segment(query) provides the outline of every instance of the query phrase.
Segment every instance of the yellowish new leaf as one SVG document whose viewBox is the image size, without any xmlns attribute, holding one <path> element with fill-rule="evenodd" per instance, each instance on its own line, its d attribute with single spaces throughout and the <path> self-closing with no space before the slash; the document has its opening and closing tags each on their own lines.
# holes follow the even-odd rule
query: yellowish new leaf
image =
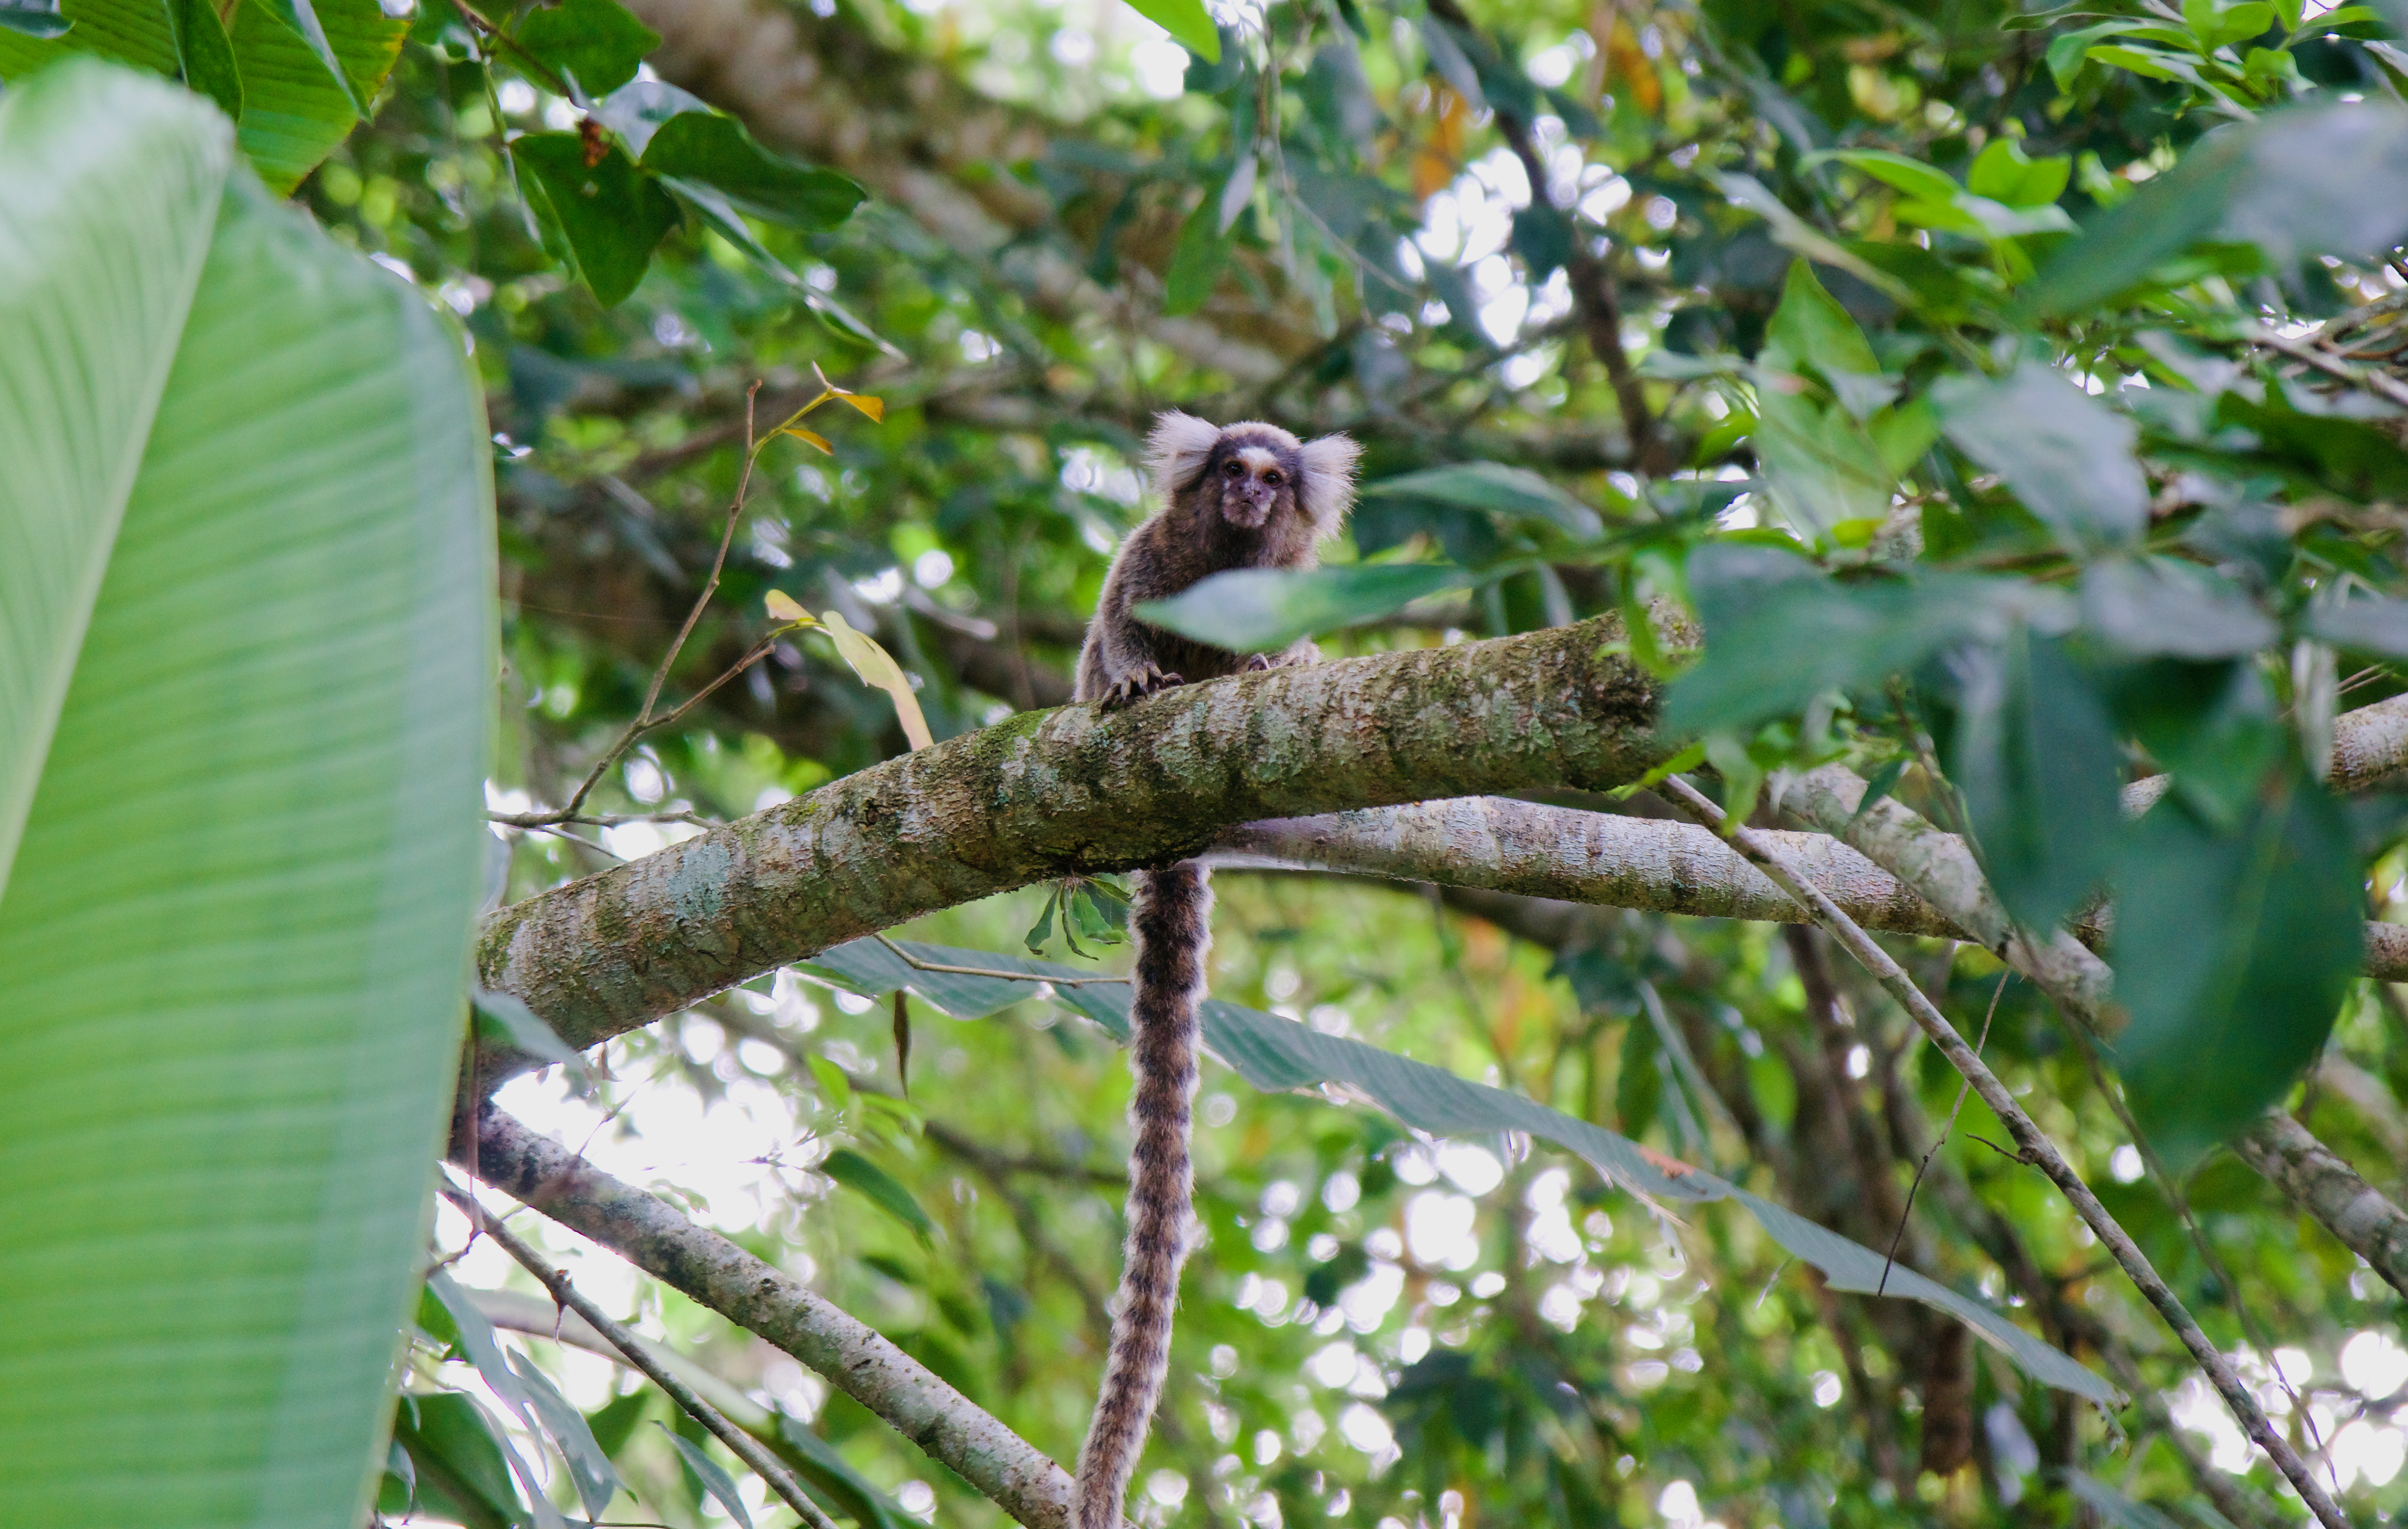
<svg viewBox="0 0 2408 1529">
<path fill-rule="evenodd" d="M 828 454 L 833 454 L 832 445 L 818 434 L 799 426 L 788 425 L 781 428 L 777 433 L 792 436 L 804 441 Z"/>
<path fill-rule="evenodd" d="M 838 393 L 838 396 L 874 422 L 882 422 L 883 401 L 878 397 L 847 393 Z"/>
<path fill-rule="evenodd" d="M 899 722 L 914 750 L 934 742 L 908 677 L 879 643 L 849 627 L 840 612 L 832 609 L 824 614 L 823 627 L 845 660 L 864 683 L 885 691 L 893 701 Z"/>
<path fill-rule="evenodd" d="M 765 593 L 764 603 L 770 619 L 785 623 L 817 626 L 821 623 L 795 600 L 783 592 L 773 589 Z"/>
</svg>

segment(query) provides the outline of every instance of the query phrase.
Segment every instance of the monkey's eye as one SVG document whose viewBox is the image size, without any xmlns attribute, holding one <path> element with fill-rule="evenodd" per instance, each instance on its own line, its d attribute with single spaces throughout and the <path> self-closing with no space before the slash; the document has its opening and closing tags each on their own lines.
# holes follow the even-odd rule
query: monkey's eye
<svg viewBox="0 0 2408 1529">
<path fill-rule="evenodd" d="M 1225 476 L 1234 479 L 1240 477 L 1243 470 L 1240 464 L 1234 460 L 1225 464 Z"/>
<path fill-rule="evenodd" d="M 1276 486 L 1283 481 L 1283 475 L 1276 469 L 1267 470 L 1264 476 L 1264 481 L 1268 485 Z"/>
</svg>

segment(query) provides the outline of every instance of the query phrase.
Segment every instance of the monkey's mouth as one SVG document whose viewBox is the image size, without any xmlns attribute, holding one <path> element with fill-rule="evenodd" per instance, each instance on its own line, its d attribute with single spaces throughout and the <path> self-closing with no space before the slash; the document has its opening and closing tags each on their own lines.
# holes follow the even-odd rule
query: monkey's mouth
<svg viewBox="0 0 2408 1529">
<path fill-rule="evenodd" d="M 1258 529 L 1267 522 L 1272 507 L 1268 499 L 1257 503 L 1241 494 L 1228 494 L 1224 497 L 1224 516 L 1231 524 L 1242 529 Z"/>
</svg>

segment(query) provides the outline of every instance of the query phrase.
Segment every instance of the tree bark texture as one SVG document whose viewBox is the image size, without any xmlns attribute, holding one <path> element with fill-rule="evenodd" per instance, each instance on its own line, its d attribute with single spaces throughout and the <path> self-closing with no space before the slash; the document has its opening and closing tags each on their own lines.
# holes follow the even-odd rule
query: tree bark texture
<svg viewBox="0 0 2408 1529">
<path fill-rule="evenodd" d="M 1787 923 L 1810 922 L 1798 904 L 1720 837 L 1698 825 L 1552 807 L 1499 797 L 1470 797 L 1245 824 L 1222 836 L 1209 860 L 1226 869 L 1304 869 L 1379 877 L 1664 913 Z M 1759 831 L 1800 873 L 1861 926 L 1884 932 L 1987 943 L 1852 846 L 1825 833 Z M 2408 980 L 2408 924 L 2369 922 L 2363 970 L 2380 980 Z M 2096 920 L 2076 924 L 2074 932 L 2086 948 L 2104 944 L 2105 927 Z M 1954 836 L 1942 836 L 1969 866 L 1971 855 Z"/>
</svg>

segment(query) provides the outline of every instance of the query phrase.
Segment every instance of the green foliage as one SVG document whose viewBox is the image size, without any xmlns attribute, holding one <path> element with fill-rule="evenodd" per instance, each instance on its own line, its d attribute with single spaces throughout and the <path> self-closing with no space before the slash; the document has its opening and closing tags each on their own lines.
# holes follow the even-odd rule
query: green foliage
<svg viewBox="0 0 2408 1529">
<path fill-rule="evenodd" d="M 2152 811 L 2138 826 L 2121 875 L 2115 945 L 2119 997 L 2133 1018 L 2116 1046 L 2135 1113 L 2170 1159 L 2186 1165 L 2276 1097 L 2323 1045 L 2359 955 L 2357 854 L 2338 803 L 2286 760 L 2262 787 L 2257 808 L 2235 825 L 2214 824 L 2175 799 Z"/>
<path fill-rule="evenodd" d="M 0 963 L 8 974 L 7 1309 L 0 1520 L 63 1525 L 166 1522 L 356 1525 L 381 1436 L 398 1330 L 418 1279 L 428 1154 L 449 1108 L 464 1017 L 459 987 L 488 837 L 476 815 L 490 722 L 492 520 L 482 424 L 456 332 L 410 292 L 274 200 L 236 160 L 234 132 L 206 103 L 125 70 L 70 59 L 0 95 L 0 221 L 9 229 L 0 325 L 0 589 L 12 636 L 0 650 Z"/>
<path fill-rule="evenodd" d="M 1387 616 L 1418 599 L 1468 587 L 1475 580 L 1465 571 L 1446 564 L 1359 564 L 1306 571 L 1243 569 L 1216 574 L 1168 599 L 1140 604 L 1135 614 L 1150 623 L 1239 652 L 1276 652 L 1301 638 Z"/>
<path fill-rule="evenodd" d="M 1713 0 L 1684 7 L 1270 6 L 1222 29 L 1192 7 L 1158 15 L 1180 47 L 1031 4 L 789 7 L 731 46 L 649 8 L 673 50 L 605 0 L 509 13 L 312 0 L 366 121 L 306 39 L 259 5 L 230 12 L 231 79 L 206 32 L 155 4 L 0 7 L 0 78 L 64 50 L 107 52 L 239 109 L 239 142 L 273 187 L 463 316 L 494 418 L 507 607 L 495 795 L 511 810 L 559 804 L 644 704 L 671 636 L 717 578 L 659 694 L 682 705 L 760 643 L 769 651 L 602 775 L 591 810 L 670 818 L 513 833 L 504 896 L 527 896 L 901 753 L 911 741 L 886 695 L 910 693 L 940 739 L 1061 698 L 1113 543 L 1145 512 L 1140 441 L 1160 407 L 1357 436 L 1369 482 L 1326 570 L 1191 591 L 1192 631 L 1266 650 L 1316 633 L 1332 657 L 1408 649 L 1619 611 L 1728 799 L 1778 809 L 1784 771 L 1837 759 L 1976 846 L 2007 907 L 2036 926 L 2104 893 L 2127 1028 L 2102 1086 L 2051 1010 L 1979 952 L 1900 938 L 1892 946 L 2100 1190 L 2223 1350 L 2297 1347 L 2317 1418 L 2389 1426 L 2334 1356 L 2397 1316 L 2391 1293 L 2258 1178 L 2211 1150 L 2184 1185 L 2197 1236 L 2152 1179 L 2125 1180 L 2116 1091 L 2178 1162 L 2274 1099 L 2380 1185 L 2399 1178 L 2400 1035 L 2386 991 L 2349 979 L 2359 918 L 2394 912 L 2401 862 L 2309 780 L 2336 713 L 2402 691 L 2398 289 L 2386 259 L 2408 222 L 2397 15 L 2247 1 L 2078 14 Z M 1725 1524 L 2057 1524 L 2153 1510 L 2202 1522 L 2205 1434 L 2048 1391 L 1926 1304 L 1847 1293 L 1910 1272 L 2047 1352 L 2173 1395 L 2190 1372 L 1976 1100 L 1902 1207 L 1957 1086 L 1883 997 L 1818 946 L 1755 928 L 1225 870 L 1211 982 L 1250 1089 L 1212 1064 L 1199 1103 L 1199 1216 L 1167 1408 L 1132 1506 L 1165 1522 L 1657 1522 L 1684 1506 Z M 616 1043 L 583 1079 L 515 1083 L 503 1102 L 801 1276 L 1061 1459 L 1074 1450 L 1102 1344 L 1091 1304 L 1114 1272 L 1124 1086 L 1108 988 L 897 977 L 953 1019 L 922 1018 L 901 1099 L 891 1022 L 823 970 L 729 994 Z M 840 1516 L 994 1515 L 860 1408 L 785 1375 L 740 1331 L 639 1283 L 627 1309 L 710 1372 Z M 512 1469 L 560 1440 L 422 1345 L 396 1430 L 422 1508 L 480 1523 L 539 1516 Z M 605 1519 L 698 1522 L 705 1483 L 659 1429 L 663 1401 L 504 1328 L 495 1352 L 554 1377 L 631 1493 Z M 1117 901 L 1078 879 L 937 917 L 915 938 L 971 952 L 1052 942 L 1119 970 Z M 802 459 L 765 455 L 719 563 L 746 437 L 813 395 L 812 367 L 888 399 L 887 421 Z M 1586 1159 L 1498 1132 L 1513 1123 L 1682 1158 L 1748 1202 L 1656 1219 Z M 877 639 L 900 690 L 865 691 L 827 636 L 763 616 L 773 589 Z M 2353 1474 L 2332 1451 L 2352 1514 L 2397 1514 L 2408 1482 Z M 2115 788 L 2163 769 L 2169 798 L 2128 825 Z M 1703 652 L 1655 645 L 1648 613 L 1700 618 Z M 32 579 L 6 608 L 42 609 L 63 585 Z"/>
</svg>

